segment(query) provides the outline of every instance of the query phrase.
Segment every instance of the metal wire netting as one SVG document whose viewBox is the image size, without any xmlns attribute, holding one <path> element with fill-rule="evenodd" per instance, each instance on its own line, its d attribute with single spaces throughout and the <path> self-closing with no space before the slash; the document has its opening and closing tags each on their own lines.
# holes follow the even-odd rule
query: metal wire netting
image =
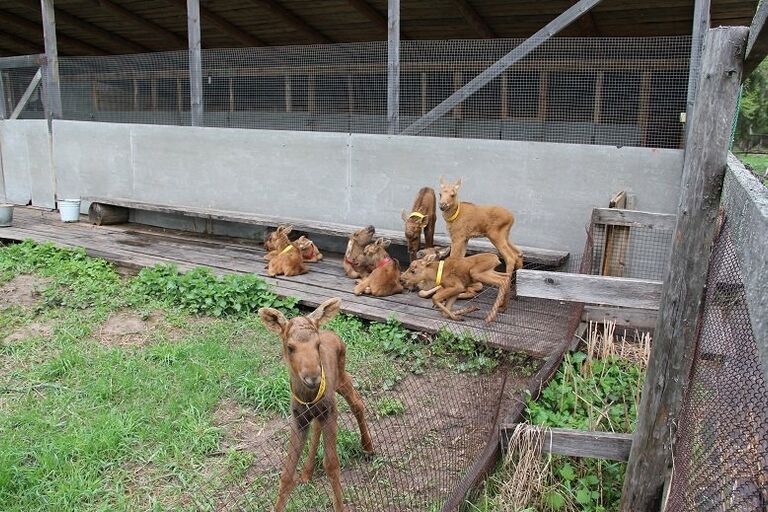
<svg viewBox="0 0 768 512">
<path fill-rule="evenodd" d="M 760 511 L 768 509 L 768 384 L 765 380 L 750 319 L 742 274 L 729 220 L 719 235 L 710 264 L 702 323 L 694 360 L 691 380 L 678 426 L 674 455 L 674 470 L 667 511 Z"/>
<path fill-rule="evenodd" d="M 686 105 L 690 37 L 640 38 L 552 38 L 424 130 L 418 135 L 680 148 L 683 129 L 679 117 Z M 202 51 L 204 126 L 369 133 L 387 133 L 386 42 L 372 42 L 309 46 L 214 49 Z M 188 57 L 185 51 L 97 57 L 68 57 L 59 59 L 64 119 L 180 125 L 190 125 Z M 401 43 L 400 126 L 403 130 L 521 42 L 518 38 L 489 40 L 407 41 Z M 5 70 L 8 103 L 14 105 L 22 95 L 35 69 Z M 42 117 L 43 106 L 36 96 L 23 113 L 23 117 Z"/>
<path fill-rule="evenodd" d="M 652 228 L 637 226 L 624 226 L 600 224 L 593 225 L 592 264 L 589 274 L 664 281 L 668 267 L 673 234 L 672 230 L 660 229 L 657 225 Z"/>
</svg>

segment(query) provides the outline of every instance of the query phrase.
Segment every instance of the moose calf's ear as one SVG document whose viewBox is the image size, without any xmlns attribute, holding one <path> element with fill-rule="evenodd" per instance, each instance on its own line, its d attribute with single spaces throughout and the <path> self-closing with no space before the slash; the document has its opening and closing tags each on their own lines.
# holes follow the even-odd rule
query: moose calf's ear
<svg viewBox="0 0 768 512">
<path fill-rule="evenodd" d="M 314 311 L 306 316 L 317 325 L 320 326 L 334 318 L 340 310 L 341 298 L 331 298 L 323 303 Z"/>
<path fill-rule="evenodd" d="M 407 222 L 409 218 L 406 214 L 405 210 L 403 209 L 401 209 L 401 217 L 404 222 Z"/>
<path fill-rule="evenodd" d="M 462 178 L 460 177 L 457 181 L 454 186 L 454 189 L 458 190 L 461 187 L 462 183 Z"/>
<path fill-rule="evenodd" d="M 260 308 L 258 311 L 259 317 L 267 329 L 277 334 L 281 334 L 283 329 L 287 322 L 285 317 L 280 311 L 273 308 Z"/>
</svg>

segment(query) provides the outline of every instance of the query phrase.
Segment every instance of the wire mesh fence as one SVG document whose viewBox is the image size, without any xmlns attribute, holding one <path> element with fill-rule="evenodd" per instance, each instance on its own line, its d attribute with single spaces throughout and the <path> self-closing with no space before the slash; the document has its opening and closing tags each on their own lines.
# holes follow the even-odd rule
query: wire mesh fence
<svg viewBox="0 0 768 512">
<path fill-rule="evenodd" d="M 671 249 L 673 232 L 671 228 L 667 229 L 656 226 L 651 227 L 641 226 L 624 226 L 595 223 L 592 229 L 592 263 L 588 273 L 595 275 L 600 275 L 661 281 L 665 278 L 669 263 L 669 253 Z"/>
<path fill-rule="evenodd" d="M 754 334 L 752 330 L 744 286 L 744 278 L 735 250 L 730 221 L 726 221 L 716 244 L 710 264 L 702 323 L 683 412 L 678 425 L 674 459 L 674 471 L 667 511 L 755 511 L 768 509 L 768 384 L 765 380 Z"/>
<path fill-rule="evenodd" d="M 641 38 L 552 38 L 422 131 L 417 135 L 677 148 L 682 144 L 681 112 L 685 112 L 690 44 L 690 37 Z M 387 50 L 385 42 L 307 46 L 212 49 L 202 52 L 204 126 L 373 133 L 387 132 Z M 97 57 L 71 57 L 59 59 L 64 119 L 182 125 L 190 125 L 188 53 L 179 52 Z M 409 41 L 401 42 L 400 129 L 405 129 L 522 41 L 514 38 L 489 40 Z M 35 70 L 5 70 L 6 95 L 9 104 L 16 104 Z M 34 100 L 23 113 L 27 117 L 42 117 L 43 103 Z"/>
</svg>

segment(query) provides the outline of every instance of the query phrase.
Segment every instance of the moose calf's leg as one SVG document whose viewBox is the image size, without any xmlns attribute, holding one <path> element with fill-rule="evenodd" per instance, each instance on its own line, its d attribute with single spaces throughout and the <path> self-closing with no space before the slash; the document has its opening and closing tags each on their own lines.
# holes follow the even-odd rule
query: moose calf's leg
<svg viewBox="0 0 768 512">
<path fill-rule="evenodd" d="M 450 257 L 457 257 L 461 258 L 466 256 L 468 240 L 459 238 L 455 239 L 452 236 L 451 240 L 451 244 Z"/>
<path fill-rule="evenodd" d="M 374 452 L 372 440 L 370 435 L 365 417 L 364 403 L 355 389 L 352 384 L 352 377 L 344 371 L 344 375 L 341 379 L 337 391 L 347 402 L 357 421 L 361 437 L 361 443 L 364 451 L 370 455 Z"/>
<path fill-rule="evenodd" d="M 444 287 L 434 294 L 432 298 L 433 304 L 440 309 L 445 316 L 453 320 L 459 320 L 461 319 L 442 303 L 443 302 L 462 293 L 462 287 L 456 287 L 446 288 Z"/>
<path fill-rule="evenodd" d="M 315 461 L 320 438 L 321 430 L 319 422 L 315 419 L 311 425 L 312 433 L 311 431 L 310 446 L 307 458 L 305 462 L 300 480 L 301 483 L 305 483 L 311 480 L 315 466 Z"/>
<path fill-rule="evenodd" d="M 277 501 L 275 508 L 276 512 L 283 512 L 289 496 L 293 489 L 296 483 L 295 474 L 300 454 L 304 446 L 307 435 L 307 428 L 300 428 L 295 420 L 291 422 L 291 434 L 289 444 L 288 457 L 287 455 L 280 478 L 280 484 Z"/>
<path fill-rule="evenodd" d="M 337 438 L 338 416 L 335 412 L 325 419 L 322 424 L 323 437 L 324 441 L 324 469 L 333 489 L 334 507 L 334 512 L 344 512 L 340 475 L 340 469 L 337 451 Z"/>
<path fill-rule="evenodd" d="M 354 294 L 359 296 L 360 295 L 366 293 L 366 289 L 368 289 L 369 288 L 370 278 L 364 278 L 356 285 L 353 291 Z"/>
</svg>

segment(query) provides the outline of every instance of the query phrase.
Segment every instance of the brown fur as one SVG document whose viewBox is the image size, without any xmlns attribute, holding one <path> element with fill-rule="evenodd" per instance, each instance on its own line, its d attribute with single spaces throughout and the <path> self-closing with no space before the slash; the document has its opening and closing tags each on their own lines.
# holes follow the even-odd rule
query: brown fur
<svg viewBox="0 0 768 512">
<path fill-rule="evenodd" d="M 405 236 L 410 259 L 411 262 L 417 258 L 416 254 L 420 247 L 422 230 L 424 232 L 425 248 L 431 248 L 434 244 L 434 237 L 436 217 L 436 198 L 434 190 L 428 186 L 420 189 L 414 202 L 410 213 L 401 209 L 401 217 L 405 224 Z M 425 216 L 420 218 L 411 214 L 416 212 Z"/>
<path fill-rule="evenodd" d="M 283 512 L 289 497 L 297 482 L 295 475 L 299 459 L 312 424 L 312 436 L 309 452 L 299 482 L 305 483 L 311 479 L 321 431 L 324 439 L 324 469 L 332 487 L 335 512 L 344 512 L 336 441 L 338 426 L 338 413 L 335 392 L 346 400 L 358 423 L 363 450 L 369 454 L 373 454 L 373 446 L 365 417 L 363 401 L 353 386 L 352 377 L 345 370 L 345 344 L 334 332 L 318 330 L 321 325 L 333 318 L 340 309 L 340 299 L 334 298 L 322 303 L 312 314 L 287 320 L 280 311 L 270 308 L 259 309 L 259 316 L 266 327 L 281 338 L 284 359 L 288 367 L 292 392 L 305 402 L 312 402 L 318 393 L 321 377 L 321 367 L 326 377 L 326 393 L 313 405 L 304 405 L 291 398 L 291 433 L 287 456 L 281 474 L 275 511 Z"/>
<path fill-rule="evenodd" d="M 390 258 L 386 249 L 390 244 L 389 240 L 381 238 L 366 246 L 362 255 L 358 257 L 358 263 L 373 267 L 370 275 L 360 281 L 354 288 L 355 295 L 368 294 L 380 297 L 401 293 L 403 289 L 400 280 L 400 271 L 398 261 Z"/>
<path fill-rule="evenodd" d="M 310 239 L 305 236 L 301 236 L 294 242 L 300 250 L 304 261 L 312 263 L 320 261 L 324 258 L 322 254 L 314 243 Z"/>
<path fill-rule="evenodd" d="M 450 255 L 450 247 L 446 248 L 440 247 L 424 248 L 416 253 L 419 260 L 433 254 L 438 260 L 444 260 Z M 474 298 L 482 289 L 484 285 L 480 282 L 475 282 L 470 285 L 466 291 L 461 293 L 458 297 L 460 299 L 469 299 Z M 440 286 L 436 286 L 428 289 L 420 289 L 418 295 L 423 298 L 429 298 L 440 289 Z"/>
<path fill-rule="evenodd" d="M 462 182 L 461 178 L 454 184 L 447 184 L 441 176 L 440 181 L 440 208 L 446 221 L 451 241 L 451 256 L 465 257 L 468 240 L 474 237 L 487 237 L 500 253 L 505 262 L 506 271 L 510 273 L 523 267 L 523 252 L 509 241 L 509 233 L 514 221 L 514 215 L 506 209 L 498 206 L 482 206 L 460 201 L 458 196 L 458 192 Z M 454 220 L 449 221 L 456 212 L 460 204 L 459 215 Z"/>
<path fill-rule="evenodd" d="M 346 275 L 351 278 L 355 279 L 368 276 L 373 268 L 364 263 L 360 264 L 357 263 L 358 257 L 362 255 L 364 249 L 372 240 L 375 233 L 375 226 L 369 225 L 358 230 L 351 234 L 347 246 L 343 263 L 343 267 Z"/>
<path fill-rule="evenodd" d="M 304 262 L 300 249 L 295 242 L 285 247 L 293 247 L 285 252 L 281 251 L 270 260 L 267 267 L 267 274 L 272 277 L 279 275 L 284 275 L 288 277 L 299 275 L 306 273 L 308 269 Z"/>
<path fill-rule="evenodd" d="M 455 311 L 452 310 L 452 306 L 461 294 L 471 289 L 474 283 L 478 282 L 497 287 L 498 291 L 496 301 L 485 319 L 488 323 L 495 319 L 499 310 L 504 310 L 506 306 L 510 284 L 510 274 L 498 272 L 494 270 L 501 262 L 495 254 L 484 253 L 461 258 L 451 256 L 444 261 L 442 280 L 438 290 L 434 294 L 431 301 L 440 309 L 444 316 L 454 320 L 460 320 L 462 315 L 478 309 L 474 306 Z M 424 258 L 414 261 L 402 275 L 402 280 L 406 286 L 417 286 L 422 289 L 429 289 L 437 286 L 436 281 L 439 263 L 438 258 L 434 255 L 429 255 Z"/>
<path fill-rule="evenodd" d="M 264 247 L 267 252 L 265 256 L 265 261 L 270 261 L 282 251 L 286 247 L 291 243 L 288 237 L 294 227 L 287 225 L 279 225 L 276 230 L 276 231 L 269 233 L 264 242 Z"/>
</svg>

